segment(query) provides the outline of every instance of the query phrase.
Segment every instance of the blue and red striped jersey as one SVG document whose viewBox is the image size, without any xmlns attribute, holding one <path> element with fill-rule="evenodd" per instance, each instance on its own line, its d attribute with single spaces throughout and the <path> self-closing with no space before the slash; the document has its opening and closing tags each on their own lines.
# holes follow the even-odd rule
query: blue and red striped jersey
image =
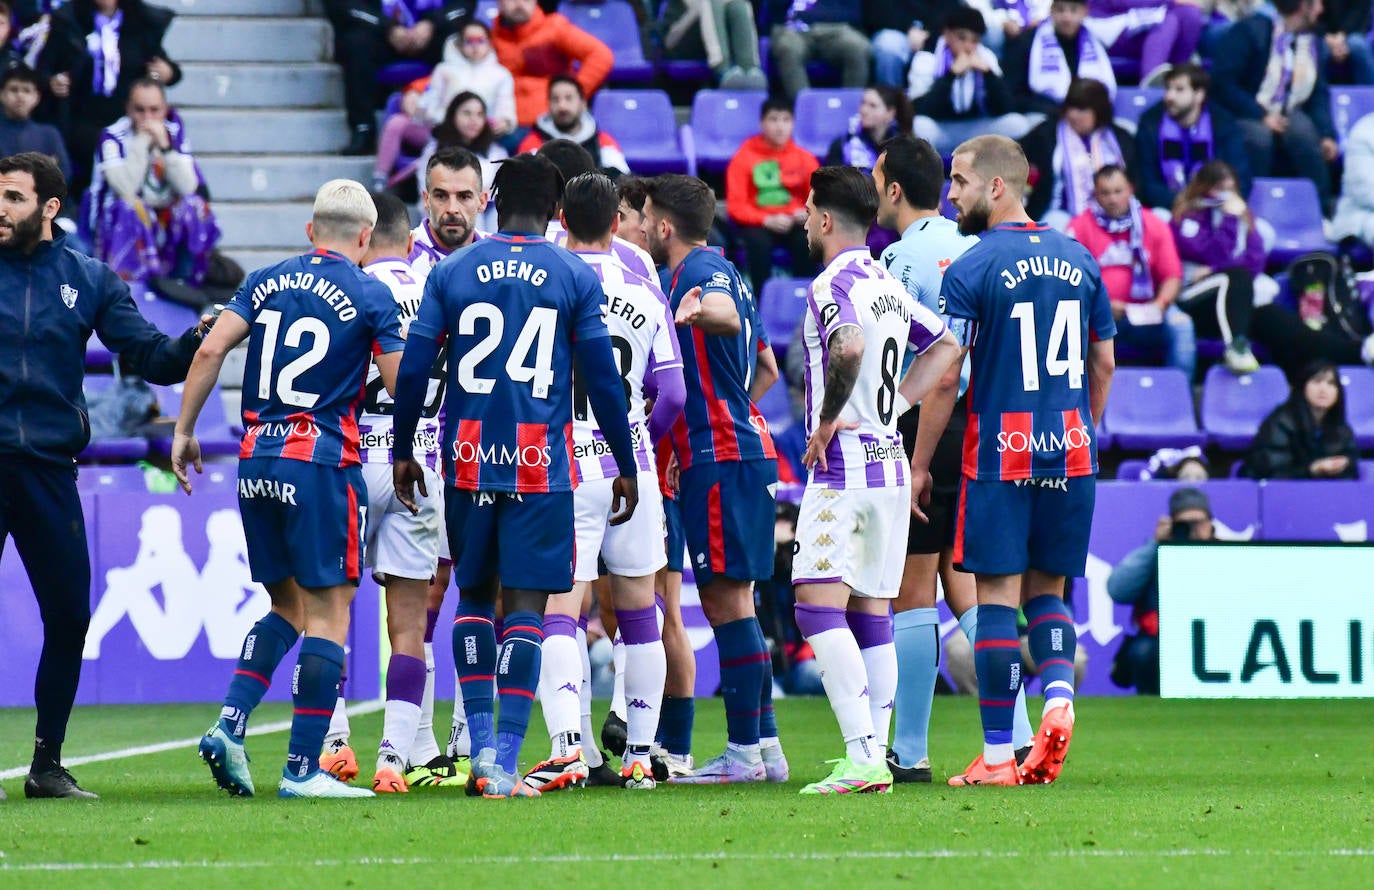
<svg viewBox="0 0 1374 890">
<path fill-rule="evenodd" d="M 685 293 L 700 285 L 703 299 L 716 292 L 734 301 L 741 319 L 741 331 L 733 336 L 708 335 L 697 327 L 679 326 L 677 332 L 683 360 L 687 395 L 683 416 L 674 426 L 671 436 L 680 466 L 685 469 L 698 462 L 723 462 L 777 458 L 767 423 L 748 396 L 761 344 L 767 346 L 754 300 L 735 267 L 716 250 L 704 247 L 693 249 L 672 274 L 669 299 L 672 312 L 676 314 Z"/>
<path fill-rule="evenodd" d="M 1091 417 L 1086 357 L 1089 340 L 1109 340 L 1117 334 L 1108 297 L 1096 262 L 1081 244 L 1050 228 L 1031 224 L 1005 224 L 989 230 L 979 243 L 957 258 L 945 273 L 940 296 L 941 309 L 950 319 L 950 328 L 963 345 L 971 346 L 971 375 L 968 394 L 968 424 L 964 445 L 963 475 L 977 480 L 1014 480 L 1095 475 L 1097 471 L 1097 435 Z"/>
<path fill-rule="evenodd" d="M 573 384 L 573 342 L 610 336 L 602 312 L 606 299 L 598 278 L 583 260 L 537 235 L 501 233 L 483 239 L 449 257 L 430 272 L 418 316 L 410 325 L 409 338 L 425 337 L 449 343 L 449 378 L 445 396 L 444 473 L 447 483 L 460 489 L 524 493 L 568 491 L 574 487 L 572 464 Z"/>
<path fill-rule="evenodd" d="M 243 435 L 239 457 L 279 457 L 335 466 L 360 464 L 358 414 L 364 397 L 367 374 L 373 355 L 402 352 L 398 307 L 387 286 L 367 275 L 350 259 L 331 251 L 317 250 L 251 273 L 226 307 L 251 324 L 242 391 Z"/>
</svg>

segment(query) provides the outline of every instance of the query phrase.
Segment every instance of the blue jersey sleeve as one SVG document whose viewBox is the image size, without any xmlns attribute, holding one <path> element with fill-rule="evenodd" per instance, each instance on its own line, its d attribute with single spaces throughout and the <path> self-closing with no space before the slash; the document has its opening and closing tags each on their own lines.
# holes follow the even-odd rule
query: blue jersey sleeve
<svg viewBox="0 0 1374 890">
<path fill-rule="evenodd" d="M 236 314 L 252 325 L 254 319 L 251 295 L 257 280 L 257 273 L 249 275 L 230 300 L 225 306 L 226 310 Z"/>
<path fill-rule="evenodd" d="M 443 269 L 436 267 L 430 274 L 426 280 L 422 298 L 416 317 L 410 323 L 407 339 L 419 337 L 441 343 L 446 339 L 448 333 L 447 324 L 447 314 L 442 293 L 442 280 L 446 277 L 445 273 L 452 268 L 451 264 Z"/>
<path fill-rule="evenodd" d="M 979 269 L 969 262 L 956 260 L 945 273 L 941 285 L 939 303 L 939 311 L 949 319 L 949 328 L 961 346 L 970 347 L 974 345 L 981 306 L 978 296 Z"/>
<path fill-rule="evenodd" d="M 1093 340 L 1100 341 L 1114 338 L 1117 333 L 1117 329 L 1106 287 L 1101 280 L 1100 275 L 1095 275 L 1095 292 L 1092 296 L 1089 308 L 1089 325 Z"/>
<path fill-rule="evenodd" d="M 583 264 L 581 269 L 574 269 L 574 289 L 572 329 L 574 341 L 581 342 L 599 337 L 610 337 L 604 315 L 605 293 L 595 273 Z"/>
<path fill-rule="evenodd" d="M 367 303 L 364 309 L 365 316 L 372 331 L 376 351 L 380 354 L 399 352 L 405 348 L 405 342 L 400 333 L 399 307 L 388 288 L 374 279 L 368 279 L 364 293 Z"/>
</svg>

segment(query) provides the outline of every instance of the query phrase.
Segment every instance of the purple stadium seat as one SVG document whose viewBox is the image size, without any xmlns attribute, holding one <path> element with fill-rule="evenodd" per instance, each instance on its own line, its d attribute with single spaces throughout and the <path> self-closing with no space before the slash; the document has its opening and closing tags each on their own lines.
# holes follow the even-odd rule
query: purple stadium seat
<svg viewBox="0 0 1374 890">
<path fill-rule="evenodd" d="M 1318 250 L 1334 251 L 1335 247 L 1326 238 L 1323 231 L 1321 206 L 1315 185 L 1308 179 L 1255 178 L 1250 195 L 1249 206 L 1254 215 L 1269 222 L 1276 230 L 1276 242 L 1268 260 L 1272 268 L 1285 268 L 1295 259 L 1305 253 Z"/>
<path fill-rule="evenodd" d="M 1272 366 L 1264 366 L 1252 374 L 1238 376 L 1220 366 L 1213 366 L 1206 375 L 1201 402 L 1202 426 L 1215 444 L 1225 450 L 1238 451 L 1248 448 L 1260 424 L 1269 413 L 1289 395 L 1289 387 L 1282 371 Z"/>
<path fill-rule="evenodd" d="M 1362 459 L 1358 462 L 1359 472 L 1359 480 L 1363 482 L 1374 482 L 1374 460 Z"/>
<path fill-rule="evenodd" d="M 766 333 L 779 357 L 783 356 L 793 339 L 794 334 L 806 311 L 807 299 L 811 283 L 810 279 L 770 278 L 763 286 L 758 298 L 760 314 Z"/>
<path fill-rule="evenodd" d="M 1331 86 L 1330 91 L 1330 101 L 1332 122 L 1337 134 L 1337 138 L 1343 151 L 1350 131 L 1360 119 L 1366 115 L 1374 112 L 1374 87 L 1366 86 Z"/>
<path fill-rule="evenodd" d="M 91 441 L 78 457 L 80 463 L 102 462 L 132 462 L 146 457 L 149 451 L 149 441 L 141 435 L 130 437 L 108 437 Z M 88 400 L 94 395 L 108 390 L 116 384 L 115 376 L 90 374 L 83 379 L 83 390 Z"/>
<path fill-rule="evenodd" d="M 863 89 L 803 89 L 797 97 L 795 105 L 795 120 L 794 141 L 799 145 L 823 161 L 832 141 L 847 132 L 849 121 L 857 112 L 862 98 Z"/>
<path fill-rule="evenodd" d="M 1116 479 L 1128 481 L 1137 481 L 1141 479 L 1141 474 L 1148 468 L 1148 460 L 1132 459 L 1124 460 L 1119 464 L 1116 475 Z"/>
<path fill-rule="evenodd" d="M 614 137 L 620 145 L 630 167 L 635 173 L 647 175 L 669 172 L 695 173 L 680 141 L 681 136 L 668 95 L 660 90 L 602 90 L 596 95 L 593 105 L 593 114 L 600 128 Z"/>
<path fill-rule="evenodd" d="M 1206 444 L 1206 435 L 1198 429 L 1193 413 L 1191 392 L 1187 378 L 1179 369 L 1165 367 L 1159 368 L 1118 367 L 1113 381 L 1112 396 L 1108 401 L 1104 419 L 1116 445 L 1126 450 L 1154 450 L 1165 447 L 1181 447 Z"/>
<path fill-rule="evenodd" d="M 494 27 L 495 21 L 499 12 L 499 0 L 478 0 L 474 13 L 474 17 L 483 21 L 490 27 Z"/>
<path fill-rule="evenodd" d="M 83 493 L 110 492 L 142 492 L 147 490 L 143 469 L 136 466 L 123 466 L 115 465 L 83 468 L 79 473 L 77 479 L 78 491 Z"/>
<path fill-rule="evenodd" d="M 655 73 L 654 66 L 645 59 L 639 26 L 634 10 L 626 0 L 605 0 L 596 4 L 562 4 L 559 10 L 572 24 L 598 38 L 610 48 L 614 55 L 613 67 L 609 77 L 611 84 L 645 84 L 652 81 Z"/>
<path fill-rule="evenodd" d="M 1159 88 L 1145 87 L 1119 87 L 1114 99 L 1115 122 L 1124 126 L 1133 131 L 1144 111 L 1162 99 L 1164 90 Z"/>
<path fill-rule="evenodd" d="M 723 91 L 706 89 L 694 95 L 689 125 L 693 134 L 696 162 L 700 170 L 710 172 L 723 172 L 745 140 L 759 131 L 759 112 L 767 95 L 762 91 Z"/>
<path fill-rule="evenodd" d="M 151 291 L 145 290 L 141 296 L 135 291 L 134 299 L 142 315 L 162 332 L 172 336 L 180 336 L 199 322 L 200 313 L 195 309 L 157 297 Z"/>
<path fill-rule="evenodd" d="M 226 417 L 221 390 L 216 386 L 207 399 L 197 420 L 196 435 L 205 456 L 238 456 L 241 439 L 241 431 L 236 423 L 231 427 Z M 183 384 L 171 386 L 155 386 L 160 413 L 167 418 L 175 418 L 179 416 Z M 159 429 L 152 440 L 152 451 L 165 456 L 170 455 L 172 425 L 165 425 L 165 429 Z"/>
<path fill-rule="evenodd" d="M 382 67 L 378 72 L 378 83 L 383 86 L 395 88 L 400 87 L 422 78 L 429 77 L 433 70 L 433 66 L 422 61 L 414 60 L 402 60 Z"/>
<path fill-rule="evenodd" d="M 1344 390 L 1346 417 L 1348 423 L 1354 432 L 1361 448 L 1374 448 L 1374 368 L 1364 366 L 1340 367 L 1341 380 Z"/>
<path fill-rule="evenodd" d="M 714 72 L 705 60 L 683 59 L 664 59 L 659 62 L 659 69 L 667 81 L 678 84 L 687 83 L 714 83 Z"/>
</svg>

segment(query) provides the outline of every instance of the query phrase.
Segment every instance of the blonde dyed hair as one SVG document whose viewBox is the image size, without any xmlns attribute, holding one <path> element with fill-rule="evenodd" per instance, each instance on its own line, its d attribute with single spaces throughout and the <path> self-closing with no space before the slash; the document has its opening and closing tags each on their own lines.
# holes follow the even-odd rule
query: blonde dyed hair
<svg viewBox="0 0 1374 890">
<path fill-rule="evenodd" d="M 362 229 L 376 227 L 377 210 L 369 192 L 358 182 L 347 179 L 333 179 L 321 186 L 317 192 L 313 207 L 313 228 L 317 239 L 353 239 Z"/>
</svg>

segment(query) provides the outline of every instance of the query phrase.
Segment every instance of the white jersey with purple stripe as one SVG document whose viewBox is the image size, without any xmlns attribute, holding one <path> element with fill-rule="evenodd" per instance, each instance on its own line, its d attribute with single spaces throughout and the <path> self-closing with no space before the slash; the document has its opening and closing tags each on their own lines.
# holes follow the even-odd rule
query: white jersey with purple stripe
<svg viewBox="0 0 1374 890">
<path fill-rule="evenodd" d="M 428 275 L 429 271 L 443 259 L 453 252 L 439 245 L 432 232 L 429 221 L 426 219 L 413 229 L 414 243 L 408 261 L 413 270 L 418 274 L 422 281 Z M 474 231 L 471 243 L 489 236 L 480 231 Z"/>
<path fill-rule="evenodd" d="M 628 416 L 635 441 L 637 462 L 641 472 L 653 472 L 654 464 L 647 430 L 644 389 L 645 380 L 660 368 L 681 367 L 682 360 L 667 300 L 656 283 L 627 269 L 613 253 L 577 252 L 600 279 L 606 301 L 603 308 L 612 345 L 623 378 L 629 410 Z M 616 463 L 588 403 L 585 384 L 575 373 L 573 388 L 573 456 L 580 482 L 616 477 L 618 473 Z"/>
<path fill-rule="evenodd" d="M 365 464 L 392 464 L 393 424 L 393 400 L 386 390 L 375 362 L 369 367 L 364 402 L 358 423 L 360 443 L 360 461 Z M 363 271 L 389 288 L 398 306 L 402 332 L 406 331 L 418 312 L 426 275 L 415 271 L 406 261 L 399 258 L 383 258 L 368 264 Z M 438 470 L 441 438 L 441 418 L 439 414 L 446 377 L 444 373 L 446 350 L 442 350 L 432 371 L 422 415 L 414 437 L 415 458 L 431 470 Z"/>
<path fill-rule="evenodd" d="M 641 277 L 653 281 L 658 281 L 658 274 L 655 264 L 647 251 L 631 242 L 617 236 L 612 236 L 611 253 L 627 268 Z M 566 247 L 568 236 L 567 232 L 557 220 L 552 220 L 545 234 L 548 239 L 559 246 Z"/>
<path fill-rule="evenodd" d="M 817 425 L 824 397 L 826 368 L 829 362 L 829 340 L 836 331 L 849 325 L 861 331 L 865 346 L 855 386 L 838 418 L 856 426 L 834 434 L 826 454 L 827 470 L 813 469 L 809 483 L 826 488 L 873 488 L 907 484 L 908 476 L 905 453 L 897 425 L 896 397 L 903 355 L 909 346 L 919 355 L 941 338 L 946 326 L 939 316 L 913 299 L 900 282 L 863 247 L 840 252 L 813 283 L 804 320 L 805 378 L 808 438 Z"/>
</svg>

